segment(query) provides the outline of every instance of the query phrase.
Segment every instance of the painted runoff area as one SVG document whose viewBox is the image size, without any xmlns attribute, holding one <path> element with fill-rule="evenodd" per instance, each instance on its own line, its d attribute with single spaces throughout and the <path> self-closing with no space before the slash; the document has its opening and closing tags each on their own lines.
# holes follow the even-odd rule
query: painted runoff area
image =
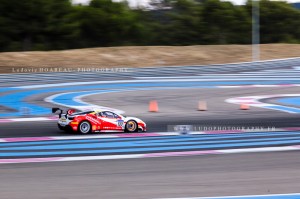
<svg viewBox="0 0 300 199">
<path fill-rule="evenodd" d="M 208 155 L 260 152 L 291 151 L 296 151 L 300 150 L 300 131 L 277 131 L 275 132 L 251 132 L 245 133 L 237 132 L 233 133 L 195 132 L 185 135 L 176 132 L 164 133 L 147 133 L 107 135 L 83 136 L 79 136 L 20 138 L 2 138 L 0 141 L 0 163 L 17 163 L 40 162 L 67 161 L 101 160 L 112 159 L 145 158 L 180 156 Z"/>
<path fill-rule="evenodd" d="M 83 110 L 81 109 L 92 107 L 97 107 L 96 105 L 88 104 L 80 99 L 89 95 L 103 94 L 113 92 L 124 92 L 128 91 L 147 90 L 162 90 L 179 89 L 183 88 L 171 87 L 159 87 L 157 88 L 134 88 L 130 89 L 110 90 L 102 91 L 104 90 L 97 90 L 77 92 L 63 93 L 51 96 L 45 99 L 45 101 L 55 104 L 68 107 Z M 240 104 L 247 104 L 253 106 L 270 109 L 291 113 L 300 113 L 300 109 L 298 108 L 261 102 L 259 100 L 271 98 L 278 97 L 282 98 L 290 96 L 300 96 L 300 94 L 281 94 L 283 95 L 278 94 L 278 95 L 251 96 L 244 97 L 232 98 L 225 101 L 229 103 Z M 279 102 L 294 105 L 298 102 L 300 106 L 300 97 L 296 97 L 292 98 L 282 99 Z M 188 88 L 200 88 L 196 87 L 192 86 Z M 118 110 L 114 110 L 117 112 L 123 112 Z"/>
<path fill-rule="evenodd" d="M 296 97 L 291 97 L 280 99 L 277 100 L 277 102 L 290 105 L 295 106 L 300 106 L 300 96 Z"/>
<path fill-rule="evenodd" d="M 276 110 L 284 112 L 293 113 L 300 113 L 300 108 L 294 107 L 285 106 L 276 104 L 261 102 L 261 100 L 264 100 L 272 98 L 282 98 L 277 100 L 277 102 L 281 103 L 295 106 L 296 105 L 300 105 L 300 94 L 275 94 L 273 95 L 251 96 L 249 96 L 232 98 L 225 100 L 226 102 L 236 104 L 248 104 L 246 105 L 257 107 L 269 109 Z"/>
<path fill-rule="evenodd" d="M 92 89 L 105 90 L 105 92 L 115 92 L 116 89 L 143 89 L 162 87 L 167 87 L 188 88 L 192 87 L 207 88 L 233 88 L 243 86 L 247 87 L 255 85 L 268 87 L 273 85 L 294 86 L 299 86 L 300 80 L 286 80 L 278 81 L 280 80 L 260 81 L 240 81 L 232 79 L 227 79 L 223 81 L 222 79 L 211 81 L 213 80 L 191 79 L 177 79 L 175 80 L 125 80 L 109 81 L 87 82 L 78 82 L 54 84 L 37 85 L 16 87 L 12 88 L 8 88 L 2 89 L 2 92 L 11 91 L 12 93 L 5 94 L 0 97 L 0 104 L 10 109 L 16 110 L 15 112 L 11 112 L 1 113 L 0 117 L 9 117 L 22 116 L 23 114 L 19 110 L 23 107 L 27 107 L 30 111 L 30 115 L 40 115 L 49 114 L 50 109 L 36 104 L 33 102 L 26 102 L 26 98 L 38 95 L 42 95 L 50 93 L 57 93 L 74 91 Z M 35 89 L 37 90 L 30 90 Z"/>
</svg>

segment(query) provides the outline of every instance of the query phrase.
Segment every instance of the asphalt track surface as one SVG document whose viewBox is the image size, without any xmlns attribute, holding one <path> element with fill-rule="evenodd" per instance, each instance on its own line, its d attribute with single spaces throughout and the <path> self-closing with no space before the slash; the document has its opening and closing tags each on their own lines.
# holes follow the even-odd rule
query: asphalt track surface
<svg viewBox="0 0 300 199">
<path fill-rule="evenodd" d="M 299 192 L 300 177 L 299 166 L 300 168 L 299 152 L 277 152 L 242 154 L 193 156 L 181 157 L 166 157 L 142 159 L 133 159 L 67 162 L 14 164 L 0 165 L 0 173 L 1 177 L 0 186 L 1 199 L 22 198 L 80 198 L 153 198 L 215 196 L 292 193 Z M 107 106 L 112 106 L 118 104 L 118 109 L 125 110 L 128 115 L 138 116 L 146 121 L 150 132 L 166 131 L 168 125 L 189 124 L 200 126 L 243 126 L 278 127 L 299 127 L 299 115 L 253 107 L 246 111 L 240 111 L 238 105 L 230 104 L 225 104 L 224 100 L 233 97 L 253 95 L 264 95 L 282 93 L 297 93 L 300 89 L 292 86 L 291 88 L 213 89 L 193 89 L 173 90 L 166 92 L 160 90 L 116 93 L 111 93 L 99 96 L 93 95 L 83 98 L 86 101 Z M 69 135 L 58 130 L 54 121 L 32 122 L 0 123 L 1 137 L 21 137 Z M 45 77 L 39 76 L 35 80 L 25 81 L 27 85 L 46 83 L 61 83 L 61 77 L 46 82 Z M 149 99 L 155 99 L 159 101 L 160 113 L 147 113 Z M 208 100 L 208 112 L 197 111 L 197 100 Z M 299 66 L 299 62 L 289 62 L 281 65 L 272 63 L 273 68 L 288 69 L 292 66 Z M 4 81 L 1 86 L 21 86 L 28 77 L 11 82 Z M 220 71 L 224 74 L 239 71 L 251 71 L 251 67 L 245 68 L 235 67 L 229 67 L 230 71 Z M 41 105 L 50 106 L 41 100 L 46 96 L 34 96 L 34 100 Z M 97 81 L 99 77 L 89 74 L 85 74 L 84 80 Z M 183 73 L 178 70 L 170 75 L 194 75 L 192 68 L 190 72 Z M 69 75 L 64 82 L 72 82 L 76 76 Z M 264 64 L 256 67 L 263 69 L 271 68 L 269 64 Z M 163 71 L 159 76 L 169 75 L 169 69 Z M 111 80 L 120 78 L 107 75 L 106 79 Z M 147 72 L 140 71 L 140 76 L 147 76 Z M 206 72 L 209 73 L 216 73 L 217 69 Z M 133 79 L 132 75 L 128 75 L 127 79 Z"/>
<path fill-rule="evenodd" d="M 183 197 L 215 196 L 238 195 L 293 193 L 299 191 L 300 173 L 299 167 L 300 163 L 298 152 L 278 152 L 274 153 L 239 154 L 229 155 L 194 156 L 122 160 L 93 161 L 81 162 L 37 163 L 32 164 L 0 165 L 0 169 L 1 179 L 0 183 L 1 199 L 19 199 L 30 198 L 34 199 L 55 198 L 107 198 L 116 199 L 120 198 L 129 199 L 137 199 Z"/>
</svg>

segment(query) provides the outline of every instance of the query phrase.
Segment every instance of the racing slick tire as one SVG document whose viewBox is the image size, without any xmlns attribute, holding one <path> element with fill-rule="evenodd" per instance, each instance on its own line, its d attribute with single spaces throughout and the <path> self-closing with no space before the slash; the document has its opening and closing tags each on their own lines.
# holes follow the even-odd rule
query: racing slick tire
<svg viewBox="0 0 300 199">
<path fill-rule="evenodd" d="M 65 130 L 65 127 L 64 127 L 59 124 L 57 124 L 59 129 L 61 130 Z"/>
<path fill-rule="evenodd" d="M 134 132 L 138 132 L 138 126 L 137 122 L 133 120 L 129 120 L 129 122 L 128 120 L 125 126 L 125 132 L 133 133 Z"/>
<path fill-rule="evenodd" d="M 71 127 L 69 126 L 62 126 L 59 124 L 58 123 L 58 128 L 61 130 L 66 132 L 67 133 L 72 133 L 73 131 Z"/>
<path fill-rule="evenodd" d="M 83 121 L 79 124 L 78 128 L 78 132 L 82 134 L 87 134 L 91 132 L 92 128 L 91 124 L 89 124 L 91 123 L 87 121 Z"/>
</svg>

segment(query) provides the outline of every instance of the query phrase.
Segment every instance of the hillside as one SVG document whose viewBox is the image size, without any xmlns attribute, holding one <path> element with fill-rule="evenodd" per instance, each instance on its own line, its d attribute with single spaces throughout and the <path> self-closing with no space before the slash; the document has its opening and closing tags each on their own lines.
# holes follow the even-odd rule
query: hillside
<svg viewBox="0 0 300 199">
<path fill-rule="evenodd" d="M 13 69 L 22 67 L 26 68 L 55 67 L 79 68 L 86 67 L 108 68 L 117 67 L 139 67 L 162 66 L 196 65 L 214 64 L 251 61 L 251 45 L 204 45 L 200 46 L 183 46 L 179 47 L 169 46 L 121 47 L 98 48 L 80 49 L 74 50 L 38 52 L 16 52 L 0 53 L 0 73 L 9 73 L 14 72 Z M 300 57 L 300 45 L 296 44 L 265 44 L 261 46 L 261 60 L 295 57 Z"/>
</svg>

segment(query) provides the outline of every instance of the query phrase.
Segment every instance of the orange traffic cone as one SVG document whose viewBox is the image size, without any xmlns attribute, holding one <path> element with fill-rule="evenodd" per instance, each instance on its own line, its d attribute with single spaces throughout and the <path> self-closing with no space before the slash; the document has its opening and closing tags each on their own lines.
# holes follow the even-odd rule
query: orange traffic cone
<svg viewBox="0 0 300 199">
<path fill-rule="evenodd" d="M 152 100 L 151 102 L 150 100 L 149 107 L 149 112 L 158 112 L 158 104 L 156 100 Z"/>
<path fill-rule="evenodd" d="M 198 106 L 198 111 L 206 111 L 207 109 L 207 105 L 206 101 L 199 101 Z"/>
<path fill-rule="evenodd" d="M 249 105 L 247 104 L 241 104 L 240 106 L 240 110 L 249 110 Z"/>
</svg>

